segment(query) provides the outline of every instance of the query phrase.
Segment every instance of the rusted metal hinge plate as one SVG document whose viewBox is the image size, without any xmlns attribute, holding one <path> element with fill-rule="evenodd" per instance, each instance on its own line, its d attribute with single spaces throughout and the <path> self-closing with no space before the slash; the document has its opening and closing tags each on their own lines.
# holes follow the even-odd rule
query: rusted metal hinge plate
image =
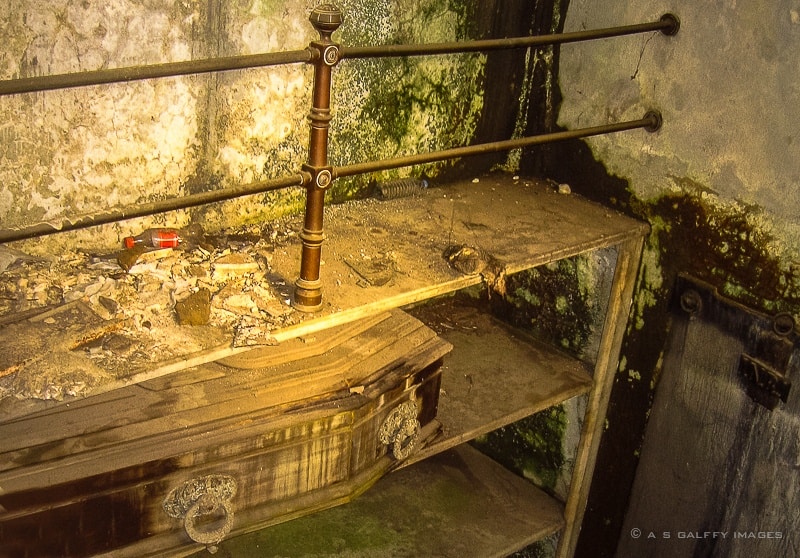
<svg viewBox="0 0 800 558">
<path fill-rule="evenodd" d="M 780 402 L 786 403 L 791 389 L 790 371 L 800 358 L 800 333 L 792 315 L 785 313 L 770 316 L 720 296 L 713 286 L 686 275 L 680 275 L 676 282 L 672 306 L 673 312 L 711 323 L 741 341 L 742 349 L 736 373 L 744 391 L 756 402 L 771 410 L 775 409 Z"/>
</svg>

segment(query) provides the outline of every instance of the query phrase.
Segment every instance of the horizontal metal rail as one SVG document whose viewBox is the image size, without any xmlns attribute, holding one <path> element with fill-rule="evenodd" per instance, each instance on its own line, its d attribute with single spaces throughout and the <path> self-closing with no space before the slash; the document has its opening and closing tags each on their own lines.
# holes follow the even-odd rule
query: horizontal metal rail
<svg viewBox="0 0 800 558">
<path fill-rule="evenodd" d="M 644 128 L 649 132 L 653 132 L 659 129 L 662 123 L 662 116 L 654 110 L 645 114 L 642 119 L 578 129 L 569 130 L 514 139 L 454 148 L 445 150 L 396 158 L 368 162 L 336 167 L 332 171 L 334 177 L 345 177 L 391 169 L 422 164 L 463 157 L 510 150 L 555 142 L 623 131 L 639 128 Z"/>
<path fill-rule="evenodd" d="M 236 56 L 138 66 L 45 76 L 41 76 L 0 81 L 0 96 L 86 86 L 127 82 L 150 79 L 234 70 L 241 69 L 310 62 L 315 54 L 309 49 L 304 50 Z"/>
<path fill-rule="evenodd" d="M 110 223 L 219 202 L 280 189 L 308 184 L 312 178 L 307 172 L 286 177 L 257 182 L 246 185 L 162 200 L 97 214 L 86 215 L 75 219 L 66 219 L 59 223 L 41 223 L 27 227 L 0 230 L 0 243 L 22 240 L 82 229 Z M 380 171 L 502 151 L 641 128 L 653 133 L 661 127 L 662 119 L 659 113 L 652 111 L 645 114 L 641 119 L 501 141 L 449 149 L 403 157 L 380 160 L 333 167 L 332 172 L 334 178 L 348 177 Z"/>
<path fill-rule="evenodd" d="M 246 185 L 162 200 L 96 214 L 85 215 L 74 219 L 65 219 L 58 223 L 45 222 L 25 227 L 0 230 L 0 243 L 22 240 L 82 229 L 137 218 L 229 200 L 241 197 L 305 184 L 310 178 L 305 172 L 296 175 L 251 183 Z"/>
<path fill-rule="evenodd" d="M 356 47 L 342 47 L 341 58 L 348 59 L 448 54 L 453 53 L 484 52 L 498 50 L 537 47 L 555 44 L 563 44 L 636 34 L 654 31 L 660 31 L 666 35 L 674 35 L 679 29 L 679 20 L 675 15 L 668 13 L 656 21 L 631 25 L 574 32 L 510 38 L 425 44 L 416 45 L 408 44 Z"/>
<path fill-rule="evenodd" d="M 310 47 L 302 50 L 204 59 L 83 72 L 24 78 L 0 81 L 0 96 L 123 82 L 280 65 L 313 62 L 318 53 Z M 678 18 L 668 12 L 657 21 L 616 27 L 555 34 L 500 39 L 424 44 L 407 44 L 359 47 L 341 47 L 339 57 L 343 59 L 429 55 L 454 53 L 483 52 L 496 50 L 525 48 L 585 41 L 656 31 L 669 35 L 677 33 L 680 24 Z"/>
</svg>

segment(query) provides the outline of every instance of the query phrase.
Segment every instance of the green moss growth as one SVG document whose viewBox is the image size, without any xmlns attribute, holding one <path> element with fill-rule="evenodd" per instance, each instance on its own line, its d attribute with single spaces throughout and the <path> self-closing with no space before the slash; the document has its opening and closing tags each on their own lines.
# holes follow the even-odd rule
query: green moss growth
<svg viewBox="0 0 800 558">
<path fill-rule="evenodd" d="M 507 278 L 507 298 L 503 301 L 498 301 L 499 311 L 517 325 L 532 332 L 536 337 L 560 346 L 569 352 L 578 355 L 584 350 L 591 335 L 596 312 L 593 298 L 596 271 L 587 257 L 580 256 L 518 273 Z"/>
<path fill-rule="evenodd" d="M 345 60 L 335 68 L 333 79 L 332 114 L 330 141 L 331 164 L 341 165 L 435 151 L 468 144 L 474 133 L 483 105 L 482 74 L 486 56 L 478 54 L 353 60 Z M 447 2 L 443 0 L 430 0 L 410 6 L 405 2 L 365 2 L 354 0 L 342 4 L 346 22 L 334 37 L 344 45 L 369 45 L 444 42 L 466 39 L 470 10 L 474 10 L 474 2 Z M 446 161 L 416 167 L 390 170 L 374 176 L 362 176 L 337 180 L 332 188 L 331 199 L 337 201 L 364 194 L 370 181 L 424 174 L 433 178 L 453 163 Z"/>
<path fill-rule="evenodd" d="M 340 528 L 341 517 L 336 514 L 323 514 L 318 514 L 314 522 L 300 521 L 282 523 L 243 537 L 230 538 L 220 545 L 226 556 L 251 557 L 274 555 L 268 550 L 277 548 L 291 556 L 298 556 L 308 553 L 313 556 L 323 556 L 340 553 L 363 553 L 376 548 L 399 546 L 401 542 L 391 530 L 383 528 L 378 521 L 367 515 L 359 516 L 360 528 L 356 530 L 344 530 Z"/>
<path fill-rule="evenodd" d="M 539 486 L 550 493 L 554 492 L 566 461 L 563 449 L 563 441 L 567 425 L 567 413 L 563 406 L 557 406 L 532 415 L 513 424 L 494 431 L 478 439 L 474 443 L 479 449 L 510 469 L 533 481 Z"/>
</svg>

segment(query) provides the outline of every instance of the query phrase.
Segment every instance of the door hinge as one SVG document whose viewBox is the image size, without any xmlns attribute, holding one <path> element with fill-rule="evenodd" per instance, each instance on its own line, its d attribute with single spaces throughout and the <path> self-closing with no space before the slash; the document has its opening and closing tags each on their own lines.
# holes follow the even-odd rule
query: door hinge
<svg viewBox="0 0 800 558">
<path fill-rule="evenodd" d="M 686 275 L 679 275 L 674 294 L 673 310 L 688 314 L 691 319 L 700 319 L 710 323 L 740 340 L 743 345 L 737 368 L 737 376 L 747 396 L 772 411 L 780 402 L 786 403 L 791 389 L 790 370 L 800 359 L 800 335 L 794 317 L 786 312 L 770 316 L 747 307 L 719 295 L 713 286 Z"/>
</svg>

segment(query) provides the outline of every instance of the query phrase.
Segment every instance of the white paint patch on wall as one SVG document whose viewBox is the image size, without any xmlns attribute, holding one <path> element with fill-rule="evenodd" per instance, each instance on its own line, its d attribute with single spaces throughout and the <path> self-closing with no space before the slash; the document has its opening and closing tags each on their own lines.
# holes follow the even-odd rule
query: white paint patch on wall
<svg viewBox="0 0 800 558">
<path fill-rule="evenodd" d="M 213 173 L 223 177 L 226 183 L 245 183 L 297 172 L 304 161 L 308 134 L 308 123 L 306 117 L 310 108 L 311 68 L 301 63 L 232 73 L 218 76 L 220 85 L 215 92 L 218 115 L 215 125 L 215 132 L 218 136 L 218 147 L 210 166 Z M 226 35 L 232 39 L 233 47 L 237 53 L 248 54 L 304 49 L 317 36 L 308 19 L 315 2 L 267 2 L 256 0 L 246 12 L 231 11 L 226 19 Z"/>
</svg>

